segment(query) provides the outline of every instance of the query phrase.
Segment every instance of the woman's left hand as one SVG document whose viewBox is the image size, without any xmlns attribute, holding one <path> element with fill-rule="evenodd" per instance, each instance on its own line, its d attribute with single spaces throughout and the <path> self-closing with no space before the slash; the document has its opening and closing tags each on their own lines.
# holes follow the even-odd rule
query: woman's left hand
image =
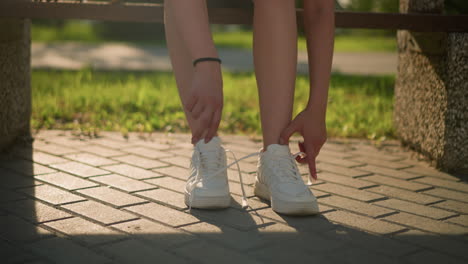
<svg viewBox="0 0 468 264">
<path fill-rule="evenodd" d="M 306 157 L 302 158 L 297 156 L 296 160 L 300 163 L 308 163 L 311 176 L 315 179 L 317 179 L 316 158 L 327 139 L 325 117 L 323 114 L 318 114 L 311 109 L 307 108 L 295 117 L 293 121 L 291 121 L 287 128 L 284 129 L 280 137 L 280 144 L 289 144 L 289 140 L 292 135 L 297 132 L 303 136 L 305 142 L 299 142 L 300 151 L 306 153 Z"/>
</svg>

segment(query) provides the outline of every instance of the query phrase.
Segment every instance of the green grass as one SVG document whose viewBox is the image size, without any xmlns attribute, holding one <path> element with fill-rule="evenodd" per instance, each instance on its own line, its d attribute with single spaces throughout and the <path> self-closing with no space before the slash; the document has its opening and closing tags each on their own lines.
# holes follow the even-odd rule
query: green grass
<svg viewBox="0 0 468 264">
<path fill-rule="evenodd" d="M 97 72 L 85 69 L 80 71 L 58 71 L 32 70 L 33 110 L 31 126 L 35 129 L 69 129 L 87 131 L 101 130 L 134 131 L 161 131 L 184 132 L 188 131 L 172 73 L 160 72 Z M 356 76 L 333 74 L 331 81 L 327 118 L 328 136 L 369 138 L 373 139 L 394 138 L 394 131 L 392 125 L 393 93 L 394 76 Z M 224 77 L 225 104 L 220 130 L 227 133 L 260 134 L 261 130 L 260 125 L 258 100 L 254 73 L 229 73 L 225 72 Z M 307 77 L 299 75 L 297 79 L 294 110 L 295 115 L 306 106 L 309 90 Z"/>
<path fill-rule="evenodd" d="M 32 28 L 32 40 L 38 42 L 45 42 L 50 43 L 54 42 L 75 41 L 90 43 L 100 43 L 110 41 L 99 34 L 96 26 L 91 23 L 86 23 L 71 20 L 65 23 L 63 27 L 54 27 L 33 23 Z M 371 31 L 355 30 L 348 34 L 337 34 L 335 38 L 335 52 L 396 52 L 396 41 L 395 37 L 389 37 L 377 32 L 373 35 Z M 252 49 L 252 31 L 228 31 L 214 30 L 213 37 L 217 46 L 227 48 Z M 298 37 L 298 46 L 299 50 L 306 51 L 306 42 L 304 36 Z M 154 41 L 138 41 L 135 43 L 144 44 L 149 44 L 164 45 L 164 41 L 155 39 Z M 123 38 L 121 42 L 125 42 Z M 116 41 L 114 38 L 112 41 Z"/>
<path fill-rule="evenodd" d="M 373 36 L 368 34 L 349 34 L 345 35 L 335 35 L 335 43 L 334 52 L 396 52 L 396 38 L 384 36 L 379 34 Z M 236 31 L 232 32 L 226 31 L 213 32 L 213 39 L 218 47 L 246 49 L 252 49 L 252 31 Z M 307 51 L 305 36 L 299 36 L 298 41 L 298 49 L 301 51 Z"/>
</svg>

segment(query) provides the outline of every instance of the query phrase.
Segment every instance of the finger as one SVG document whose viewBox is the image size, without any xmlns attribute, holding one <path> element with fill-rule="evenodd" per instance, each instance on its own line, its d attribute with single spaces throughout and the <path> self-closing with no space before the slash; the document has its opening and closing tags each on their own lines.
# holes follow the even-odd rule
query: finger
<svg viewBox="0 0 468 264">
<path fill-rule="evenodd" d="M 204 131 L 200 128 L 196 129 L 198 130 L 192 131 L 192 144 L 194 144 L 194 145 L 199 141 L 201 136 L 203 132 Z"/>
<path fill-rule="evenodd" d="M 307 151 L 307 160 L 309 167 L 310 175 L 315 179 L 317 179 L 316 160 L 316 156 L 313 145 L 309 145 L 311 144 L 305 146 Z"/>
<path fill-rule="evenodd" d="M 296 132 L 298 128 L 297 127 L 296 122 L 292 121 L 282 132 L 280 136 L 280 144 L 284 144 L 285 145 L 289 143 L 289 140 L 292 135 Z"/>
<path fill-rule="evenodd" d="M 189 96 L 189 97 L 185 105 L 185 107 L 188 112 L 192 112 L 192 111 L 198 100 L 198 97 L 196 96 Z"/>
<path fill-rule="evenodd" d="M 196 104 L 193 108 L 191 113 L 193 118 L 196 120 L 201 116 L 205 109 L 205 105 L 200 102 L 200 101 L 196 103 Z"/>
<path fill-rule="evenodd" d="M 296 161 L 303 164 L 307 163 L 307 153 L 304 158 L 304 156 L 298 156 L 296 157 Z M 300 151 L 301 152 L 306 153 L 305 146 L 304 147 L 304 142 L 298 142 L 299 147 Z"/>
<path fill-rule="evenodd" d="M 217 131 L 221 120 L 221 115 L 222 111 L 220 109 L 214 112 L 212 120 L 211 125 L 205 138 L 205 143 L 207 143 L 213 138 Z"/>
</svg>

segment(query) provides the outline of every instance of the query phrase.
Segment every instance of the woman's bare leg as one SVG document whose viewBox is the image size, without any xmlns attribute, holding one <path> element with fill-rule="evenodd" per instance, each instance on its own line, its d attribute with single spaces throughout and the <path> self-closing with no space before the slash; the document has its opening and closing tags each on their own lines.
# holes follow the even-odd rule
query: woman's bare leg
<svg viewBox="0 0 468 264">
<path fill-rule="evenodd" d="M 192 54 L 190 54 L 189 50 L 186 46 L 181 35 L 177 30 L 172 11 L 171 0 L 164 0 L 164 10 L 165 30 L 167 45 L 179 93 L 180 98 L 182 103 L 189 127 L 192 132 L 200 129 L 203 125 L 201 120 L 192 118 L 190 114 L 188 114 L 186 107 L 190 92 L 194 71 L 192 63 Z M 206 132 L 201 135 L 202 139 L 206 136 Z"/>
<path fill-rule="evenodd" d="M 334 0 L 304 0 L 304 26 L 307 42 L 308 58 L 310 82 L 310 94 L 308 107 L 311 108 L 318 114 L 325 117 L 326 111 L 329 84 L 331 75 L 332 62 L 334 46 L 335 14 Z"/>
<path fill-rule="evenodd" d="M 293 104 L 297 62 L 297 26 L 294 0 L 255 0 L 254 3 L 255 8 L 254 13 L 254 63 L 260 102 L 260 108 L 263 136 L 264 148 L 271 144 L 278 144 L 281 133 L 291 121 Z"/>
</svg>

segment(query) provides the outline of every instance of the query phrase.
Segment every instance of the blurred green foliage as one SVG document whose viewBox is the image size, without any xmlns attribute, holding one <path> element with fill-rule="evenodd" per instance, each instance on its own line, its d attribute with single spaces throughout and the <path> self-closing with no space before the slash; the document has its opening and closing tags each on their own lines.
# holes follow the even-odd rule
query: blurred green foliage
<svg viewBox="0 0 468 264">
<path fill-rule="evenodd" d="M 80 71 L 57 71 L 33 70 L 32 77 L 33 112 L 31 125 L 35 129 L 47 129 L 52 128 L 85 131 L 108 130 L 149 132 L 154 131 L 189 132 L 179 99 L 173 74 L 164 72 L 99 72 L 85 69 Z M 392 122 L 394 76 L 363 76 L 334 73 L 331 79 L 326 123 L 329 136 L 354 137 L 378 139 L 395 137 Z M 251 73 L 235 73 L 223 72 L 225 101 L 220 131 L 228 133 L 251 134 L 261 134 L 261 129 L 255 75 Z M 295 93 L 294 115 L 305 109 L 309 92 L 309 81 L 306 75 L 298 75 Z"/>
</svg>

